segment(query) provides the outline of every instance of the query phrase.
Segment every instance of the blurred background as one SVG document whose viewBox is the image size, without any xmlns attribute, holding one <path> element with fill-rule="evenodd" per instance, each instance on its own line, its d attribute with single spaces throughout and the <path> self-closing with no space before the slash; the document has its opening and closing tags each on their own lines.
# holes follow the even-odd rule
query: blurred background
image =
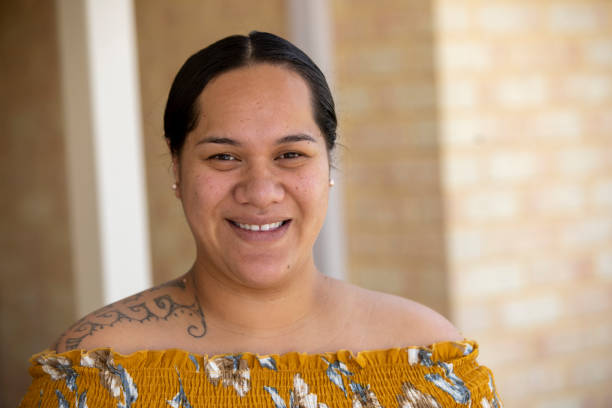
<svg viewBox="0 0 612 408">
<path fill-rule="evenodd" d="M 385 0 L 241 1 L 237 0 L 33 1 L 0 1 L 0 113 L 2 196 L 0 203 L 0 406 L 15 406 L 28 385 L 28 356 L 49 346 L 68 325 L 109 298 L 109 264 L 109 242 L 118 242 L 136 265 L 122 268 L 124 277 L 136 276 L 134 286 L 163 282 L 187 271 L 194 257 L 194 247 L 179 205 L 171 190 L 170 159 L 163 139 L 162 114 L 171 81 L 184 60 L 197 50 L 227 35 L 258 30 L 269 31 L 303 44 L 330 75 L 340 122 L 336 200 L 330 213 L 336 240 L 323 246 L 321 257 L 338 261 L 330 273 L 366 287 L 415 299 L 445 314 L 467 337 L 476 339 L 481 347 L 480 362 L 492 368 L 506 407 L 612 407 L 612 2 L 599 0 Z M 125 135 L 115 129 L 113 138 L 102 138 L 104 125 L 114 121 L 97 115 L 100 87 L 94 83 L 114 61 L 98 57 L 114 50 L 95 29 L 115 5 L 121 18 L 106 28 L 114 34 L 126 32 L 127 56 L 117 55 L 116 60 L 129 62 L 126 88 L 129 112 L 137 116 Z M 136 226 L 126 223 L 123 242 L 108 225 L 124 224 L 108 216 L 105 204 L 132 207 Z M 118 168 L 126 177 L 102 180 L 99 173 Z M 124 194 L 107 186 L 128 178 Z M 124 162 L 136 164 L 125 171 Z"/>
</svg>

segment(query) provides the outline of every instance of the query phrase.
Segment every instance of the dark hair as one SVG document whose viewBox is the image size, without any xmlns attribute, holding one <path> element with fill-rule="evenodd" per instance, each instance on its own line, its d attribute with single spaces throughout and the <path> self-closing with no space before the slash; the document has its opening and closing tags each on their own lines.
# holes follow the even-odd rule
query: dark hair
<svg viewBox="0 0 612 408">
<path fill-rule="evenodd" d="M 313 61 L 302 51 L 288 41 L 270 33 L 252 31 L 248 36 L 236 35 L 223 38 L 189 57 L 177 74 L 171 87 L 164 115 L 164 131 L 172 154 L 178 155 L 183 147 L 187 134 L 197 126 L 198 118 L 197 99 L 209 81 L 225 72 L 255 63 L 267 63 L 285 66 L 297 73 L 304 79 L 310 89 L 314 120 L 325 138 L 328 151 L 332 150 L 335 144 L 337 122 L 334 103 L 329 87 L 323 74 Z"/>
</svg>

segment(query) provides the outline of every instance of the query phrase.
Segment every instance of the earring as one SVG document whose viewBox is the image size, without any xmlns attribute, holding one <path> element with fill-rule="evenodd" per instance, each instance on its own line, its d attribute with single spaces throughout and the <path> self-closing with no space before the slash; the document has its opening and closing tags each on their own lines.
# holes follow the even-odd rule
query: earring
<svg viewBox="0 0 612 408">
<path fill-rule="evenodd" d="M 175 181 L 175 183 L 173 183 L 171 187 L 173 191 L 176 191 L 178 187 L 178 185 Z"/>
<path fill-rule="evenodd" d="M 333 179 L 330 179 L 329 182 L 329 186 L 332 187 L 336 184 L 335 183 Z"/>
</svg>

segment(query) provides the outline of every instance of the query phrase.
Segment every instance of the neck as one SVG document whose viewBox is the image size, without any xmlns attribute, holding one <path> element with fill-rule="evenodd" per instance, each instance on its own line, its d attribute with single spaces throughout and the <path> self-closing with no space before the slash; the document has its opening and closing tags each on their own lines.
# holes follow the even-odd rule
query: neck
<svg viewBox="0 0 612 408">
<path fill-rule="evenodd" d="M 269 288 L 252 288 L 233 281 L 224 274 L 216 273 L 211 266 L 196 261 L 190 273 L 195 292 L 206 317 L 207 324 L 210 330 L 254 338 L 272 338 L 298 332 L 308 326 L 325 308 L 324 282 L 326 278 L 317 271 L 311 259 L 299 272 L 295 270 L 285 282 Z"/>
</svg>

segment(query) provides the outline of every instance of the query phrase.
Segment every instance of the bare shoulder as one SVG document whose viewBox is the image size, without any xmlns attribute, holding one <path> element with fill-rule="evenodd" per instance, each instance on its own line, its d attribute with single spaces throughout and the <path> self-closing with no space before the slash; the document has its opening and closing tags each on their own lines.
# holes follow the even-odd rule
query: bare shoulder
<svg viewBox="0 0 612 408">
<path fill-rule="evenodd" d="M 76 322 L 61 335 L 53 347 L 58 352 L 62 352 L 77 349 L 89 350 L 102 347 L 109 347 L 124 353 L 156 346 L 151 343 L 152 339 L 163 342 L 163 335 L 160 339 L 159 333 L 173 332 L 181 327 L 194 337 L 203 337 L 206 331 L 206 326 L 201 308 L 190 290 L 186 290 L 185 281 L 181 279 L 176 279 L 105 306 L 87 315 Z"/>
<path fill-rule="evenodd" d="M 349 292 L 354 304 L 354 314 L 359 322 L 356 326 L 361 326 L 368 333 L 369 341 L 380 344 L 379 348 L 411 346 L 424 346 L 443 341 L 462 341 L 463 337 L 455 326 L 446 318 L 439 313 L 424 305 L 409 299 L 398 296 L 370 290 L 347 284 L 345 289 Z"/>
</svg>

